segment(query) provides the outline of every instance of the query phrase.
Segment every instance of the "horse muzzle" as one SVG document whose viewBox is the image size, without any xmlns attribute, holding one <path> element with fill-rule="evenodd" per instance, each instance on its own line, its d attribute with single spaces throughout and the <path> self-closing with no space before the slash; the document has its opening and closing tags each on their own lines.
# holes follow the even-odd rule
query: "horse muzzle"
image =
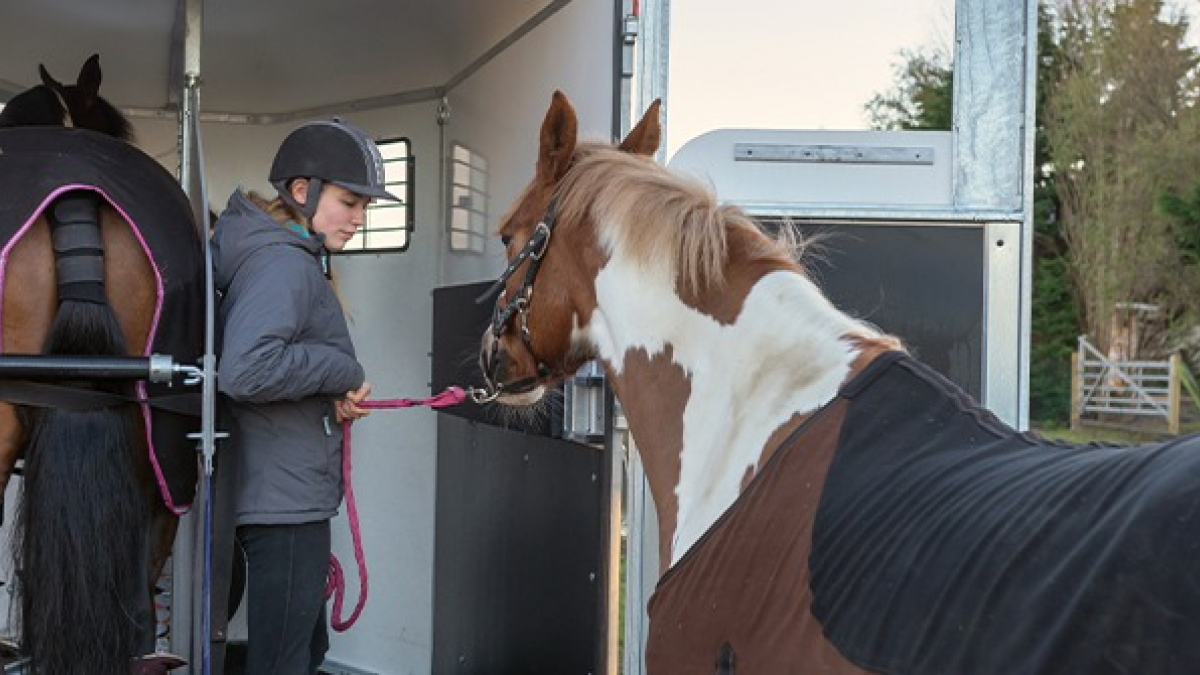
<svg viewBox="0 0 1200 675">
<path fill-rule="evenodd" d="M 485 382 L 485 389 L 473 389 L 469 392 L 472 400 L 479 404 L 497 401 L 509 405 L 530 405 L 537 402 L 544 393 L 543 378 L 549 375 L 540 368 L 537 374 L 525 377 L 513 378 L 511 374 L 513 360 L 504 348 L 491 327 L 483 335 L 479 358 L 479 367 Z"/>
</svg>

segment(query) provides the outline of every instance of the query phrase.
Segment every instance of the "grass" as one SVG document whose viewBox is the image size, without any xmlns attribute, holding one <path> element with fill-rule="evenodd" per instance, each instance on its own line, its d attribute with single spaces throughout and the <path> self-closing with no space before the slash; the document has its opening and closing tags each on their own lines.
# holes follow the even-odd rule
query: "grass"
<svg viewBox="0 0 1200 675">
<path fill-rule="evenodd" d="M 1068 426 L 1051 423 L 1041 423 L 1033 422 L 1032 430 L 1047 438 L 1075 443 L 1100 442 L 1118 444 L 1136 444 L 1163 440 L 1171 436 L 1165 431 L 1165 425 L 1154 426 L 1122 425 L 1101 425 L 1089 424 L 1073 430 Z M 1181 435 L 1200 431 L 1200 422 L 1192 421 L 1181 425 Z"/>
</svg>

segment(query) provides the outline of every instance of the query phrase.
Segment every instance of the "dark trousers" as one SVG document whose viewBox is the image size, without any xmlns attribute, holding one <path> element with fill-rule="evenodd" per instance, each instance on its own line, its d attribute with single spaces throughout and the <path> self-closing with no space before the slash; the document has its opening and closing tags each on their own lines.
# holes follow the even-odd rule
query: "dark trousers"
<svg viewBox="0 0 1200 675">
<path fill-rule="evenodd" d="M 248 635 L 246 673 L 257 675 L 315 675 L 329 646 L 325 608 L 325 592 L 331 552 L 330 523 L 325 521 L 292 525 L 252 525 L 237 527 L 237 538 L 245 553 L 247 562 L 247 617 Z"/>
</svg>

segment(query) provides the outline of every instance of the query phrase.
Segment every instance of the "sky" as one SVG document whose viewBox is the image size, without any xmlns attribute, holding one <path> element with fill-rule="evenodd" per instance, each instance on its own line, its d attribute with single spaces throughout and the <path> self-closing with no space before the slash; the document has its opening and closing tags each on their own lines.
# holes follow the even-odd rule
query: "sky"
<svg viewBox="0 0 1200 675">
<path fill-rule="evenodd" d="M 950 52 L 954 38 L 954 0 L 743 0 L 736 2 L 713 0 L 671 0 L 667 148 L 668 159 L 689 139 L 711 129 L 736 127 L 822 129 L 868 129 L 870 123 L 863 106 L 876 94 L 893 90 L 902 49 Z M 1193 42 L 1200 44 L 1200 0 L 1167 0 L 1166 4 L 1185 11 L 1192 19 Z"/>
<path fill-rule="evenodd" d="M 667 156 L 671 155 L 689 139 L 710 129 L 737 127 L 829 129 L 869 129 L 864 106 L 876 94 L 892 90 L 902 49 L 950 51 L 954 32 L 954 0 L 744 0 L 736 2 L 713 0 L 672 0 L 670 21 Z"/>
</svg>

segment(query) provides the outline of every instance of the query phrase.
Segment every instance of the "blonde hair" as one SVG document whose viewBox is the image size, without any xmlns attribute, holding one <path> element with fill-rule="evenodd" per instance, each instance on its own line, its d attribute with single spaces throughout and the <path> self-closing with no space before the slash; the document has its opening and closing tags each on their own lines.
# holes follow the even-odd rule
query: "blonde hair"
<svg viewBox="0 0 1200 675">
<path fill-rule="evenodd" d="M 287 203 L 279 196 L 269 198 L 255 191 L 251 191 L 246 194 L 248 199 L 265 212 L 278 224 L 284 225 L 291 220 L 307 227 L 308 223 L 301 212 Z"/>
<path fill-rule="evenodd" d="M 309 223 L 298 210 L 286 202 L 280 197 L 268 198 L 255 191 L 251 191 L 246 194 L 248 199 L 265 212 L 279 225 L 286 228 L 290 222 L 299 224 L 304 227 L 308 227 Z M 353 317 L 349 311 L 340 290 L 336 277 L 331 266 L 329 280 L 339 303 L 348 322 L 353 323 Z"/>
</svg>

